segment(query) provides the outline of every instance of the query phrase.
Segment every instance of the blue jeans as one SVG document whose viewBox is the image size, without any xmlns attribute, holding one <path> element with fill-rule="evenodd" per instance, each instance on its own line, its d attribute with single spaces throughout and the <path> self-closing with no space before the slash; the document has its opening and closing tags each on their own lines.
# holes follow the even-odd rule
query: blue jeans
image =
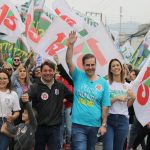
<svg viewBox="0 0 150 150">
<path fill-rule="evenodd" d="M 123 146 L 128 133 L 129 125 L 129 121 L 127 117 L 123 115 L 114 114 L 110 114 L 108 117 L 107 124 L 107 131 L 105 135 L 104 136 L 103 146 L 103 150 L 123 150 Z"/>
<path fill-rule="evenodd" d="M 1 133 L 0 134 L 0 150 L 7 150 L 7 149 L 9 145 L 9 139 L 11 139 L 7 136 Z M 0 118 L 0 129 L 3 123 L 3 120 L 5 123 L 6 119 L 2 120 L 2 118 Z"/>
<path fill-rule="evenodd" d="M 70 108 L 66 108 L 65 111 L 65 119 L 66 127 L 68 139 L 69 141 L 71 137 L 71 128 L 72 124 L 71 117 L 70 112 L 71 114 L 71 106 Z"/>
<path fill-rule="evenodd" d="M 48 150 L 59 150 L 61 149 L 60 140 L 60 125 L 54 125 L 52 126 L 38 126 L 35 136 L 35 149 L 33 150 L 45 150 L 46 145 L 48 146 Z"/>
<path fill-rule="evenodd" d="M 63 149 L 64 139 L 64 130 L 65 132 L 64 125 L 64 120 L 65 122 L 64 117 L 64 111 L 63 109 L 62 116 L 62 123 L 60 127 L 60 139 L 61 149 Z"/>
<path fill-rule="evenodd" d="M 71 150 L 95 150 L 95 145 L 97 140 L 97 136 L 96 136 L 98 132 L 98 127 L 94 127 L 82 125 L 77 124 L 73 123 L 72 126 L 72 130 L 71 145 Z"/>
</svg>

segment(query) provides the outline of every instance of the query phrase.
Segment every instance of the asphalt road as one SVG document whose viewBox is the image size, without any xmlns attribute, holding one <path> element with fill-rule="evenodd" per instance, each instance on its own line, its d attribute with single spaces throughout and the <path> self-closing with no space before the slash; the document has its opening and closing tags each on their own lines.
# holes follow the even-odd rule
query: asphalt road
<svg viewBox="0 0 150 150">
<path fill-rule="evenodd" d="M 97 143 L 95 149 L 96 150 L 102 150 L 102 144 L 101 143 Z M 136 149 L 138 150 L 142 150 L 141 146 L 140 146 Z"/>
<path fill-rule="evenodd" d="M 102 150 L 102 143 L 97 143 L 95 149 L 96 150 Z"/>
</svg>

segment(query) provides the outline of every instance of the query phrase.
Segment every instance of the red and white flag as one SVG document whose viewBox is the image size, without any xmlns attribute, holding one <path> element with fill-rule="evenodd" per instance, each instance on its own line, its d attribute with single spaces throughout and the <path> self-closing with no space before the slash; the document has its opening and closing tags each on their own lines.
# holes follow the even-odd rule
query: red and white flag
<svg viewBox="0 0 150 150">
<path fill-rule="evenodd" d="M 136 96 L 136 99 L 134 103 L 134 108 L 136 116 L 139 122 L 144 126 L 149 122 L 150 122 L 150 114 L 149 116 L 150 112 L 150 56 L 149 56 L 146 62 L 141 70 L 139 74 L 133 83 L 131 83 L 131 86 Z"/>
<path fill-rule="evenodd" d="M 6 34 L 6 40 L 5 38 L 6 41 L 8 36 L 8 41 L 13 42 L 15 43 L 20 35 L 20 34 L 24 32 L 25 28 L 25 26 L 22 21 L 19 13 L 14 5 L 8 0 L 1 0 L 0 3 L 0 32 Z"/>
<path fill-rule="evenodd" d="M 87 35 L 88 34 L 89 34 L 85 27 L 84 28 L 85 23 L 83 19 L 84 18 L 81 18 L 78 16 L 76 14 L 67 3 L 65 0 L 56 0 L 52 3 L 52 7 L 57 15 L 65 22 L 71 27 L 72 27 L 72 29 L 79 33 L 79 35 L 83 36 L 83 37 Z"/>
<path fill-rule="evenodd" d="M 36 48 L 40 54 L 43 58 L 50 58 L 52 57 L 59 52 L 66 48 L 66 41 L 69 34 L 72 29 L 69 25 L 64 22 L 58 17 L 56 17 L 53 21 L 49 27 L 46 31 L 45 35 L 42 37 Z"/>
<path fill-rule="evenodd" d="M 43 10 L 43 8 L 45 0 L 39 1 L 41 0 L 31 0 L 31 1 L 27 14 L 25 25 L 26 25 L 26 29 L 25 31 L 28 43 L 33 50 L 36 51 L 37 44 L 38 44 L 41 38 L 41 36 L 38 30 L 38 29 L 37 25 L 39 20 L 41 16 L 41 12 L 37 12 L 37 10 Z M 36 17 L 35 16 L 35 9 L 36 11 Z M 35 21 L 35 17 L 36 19 Z"/>
<path fill-rule="evenodd" d="M 121 61 L 123 62 L 124 61 L 121 55 L 116 49 L 114 45 L 112 40 L 110 38 L 108 33 L 106 29 L 102 23 L 97 24 L 89 18 L 76 11 L 75 11 L 69 7 L 65 0 L 55 0 L 53 3 L 53 8 L 54 10 L 61 20 L 77 32 L 78 38 L 78 39 L 75 45 L 74 54 L 74 60 L 77 65 L 81 68 L 82 68 L 82 56 L 87 53 L 92 53 L 96 56 L 97 60 L 97 73 L 103 76 L 107 75 L 108 73 L 108 67 L 109 61 L 113 58 L 117 58 Z M 65 57 L 65 53 L 66 52 L 62 51 L 60 56 L 64 55 Z"/>
<path fill-rule="evenodd" d="M 57 12 L 58 16 L 58 17 L 54 19 L 54 20 L 47 30 L 45 34 L 40 41 L 36 48 L 37 49 L 39 50 L 40 55 L 45 58 L 52 58 L 53 55 L 57 53 L 60 57 L 61 61 L 67 71 L 67 67 L 65 61 L 65 57 L 66 53 L 65 49 L 67 48 L 66 43 L 69 34 L 71 30 L 76 30 L 78 38 L 75 44 L 73 61 L 78 67 L 82 69 L 82 58 L 84 54 L 88 53 L 92 53 L 96 56 L 97 60 L 97 73 L 102 76 L 104 76 L 108 74 L 108 67 L 109 61 L 113 58 L 117 58 L 121 61 L 123 62 L 123 59 L 121 55 L 116 49 L 114 45 L 112 40 L 110 38 L 108 33 L 105 28 L 103 24 L 101 22 L 99 25 L 95 26 L 92 25 L 90 21 L 89 25 L 85 20 L 85 18 L 80 15 L 79 17 L 73 10 L 71 10 L 64 0 L 57 0 L 53 5 L 55 12 L 58 11 L 62 13 Z"/>
</svg>

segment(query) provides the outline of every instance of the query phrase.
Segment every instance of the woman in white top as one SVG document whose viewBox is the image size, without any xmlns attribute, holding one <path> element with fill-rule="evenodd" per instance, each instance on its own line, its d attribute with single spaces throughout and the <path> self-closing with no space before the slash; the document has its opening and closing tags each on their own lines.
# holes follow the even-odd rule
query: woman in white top
<svg viewBox="0 0 150 150">
<path fill-rule="evenodd" d="M 2 70 L 0 70 L 0 129 L 4 122 L 8 121 L 9 122 L 13 122 L 19 115 L 20 107 L 19 103 L 19 99 L 17 93 L 11 90 L 11 81 L 9 75 L 6 71 Z M 7 150 L 9 143 L 9 137 L 0 132 L 0 150 Z"/>
<path fill-rule="evenodd" d="M 128 133 L 129 124 L 128 113 L 128 107 L 130 107 L 133 103 L 135 99 L 135 97 L 132 91 L 129 86 L 129 84 L 125 82 L 124 76 L 124 72 L 123 67 L 121 63 L 118 59 L 112 59 L 109 64 L 108 74 L 110 91 L 111 106 L 109 109 L 109 114 L 107 122 L 107 132 L 104 136 L 104 140 L 103 149 L 106 150 L 122 150 L 123 148 L 124 143 Z"/>
</svg>

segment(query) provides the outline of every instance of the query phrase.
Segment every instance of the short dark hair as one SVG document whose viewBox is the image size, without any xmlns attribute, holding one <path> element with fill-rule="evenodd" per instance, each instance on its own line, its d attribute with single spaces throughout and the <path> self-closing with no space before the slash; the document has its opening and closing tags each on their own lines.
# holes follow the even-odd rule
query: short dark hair
<svg viewBox="0 0 150 150">
<path fill-rule="evenodd" d="M 45 65 L 46 65 L 53 69 L 54 71 L 56 68 L 56 67 L 55 63 L 49 60 L 46 60 L 46 61 L 42 63 L 40 69 L 41 67 L 41 72 L 43 68 Z"/>
<path fill-rule="evenodd" d="M 20 56 L 18 55 L 14 55 L 13 58 L 14 61 L 14 58 L 19 57 L 20 59 Z"/>
<path fill-rule="evenodd" d="M 136 77 L 137 77 L 140 71 L 141 70 L 135 69 L 131 69 L 130 73 L 133 72 L 135 73 Z"/>
<path fill-rule="evenodd" d="M 35 78 L 35 73 L 37 69 L 40 69 L 41 71 L 41 66 L 38 66 L 34 68 L 32 72 L 32 74 L 33 72 L 32 77 Z"/>
<path fill-rule="evenodd" d="M 82 59 L 82 64 L 86 63 L 85 62 L 85 60 L 92 58 L 94 58 L 95 59 L 95 63 L 96 63 L 96 58 L 93 54 L 89 53 L 87 54 L 85 54 Z"/>
</svg>

